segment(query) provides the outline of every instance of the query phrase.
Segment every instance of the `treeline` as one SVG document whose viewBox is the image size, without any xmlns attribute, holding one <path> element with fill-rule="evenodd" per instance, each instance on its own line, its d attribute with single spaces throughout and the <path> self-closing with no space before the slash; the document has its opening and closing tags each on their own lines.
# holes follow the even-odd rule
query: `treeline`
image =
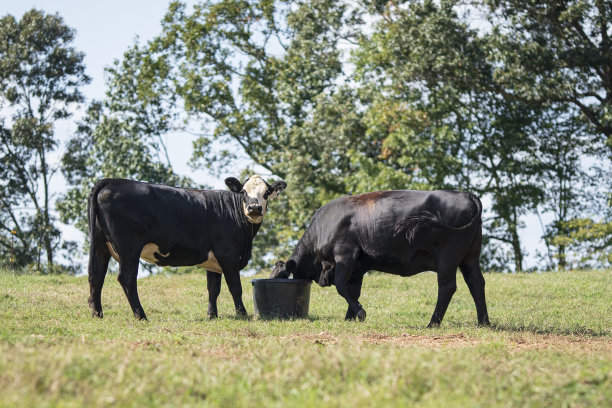
<svg viewBox="0 0 612 408">
<path fill-rule="evenodd" d="M 50 196 L 49 180 L 57 169 L 48 167 L 48 154 L 58 147 L 53 122 L 68 117 L 71 107 L 85 102 L 79 88 L 88 82 L 82 55 L 70 45 L 75 33 L 57 16 L 31 10 L 18 21 L 11 15 L 0 20 L 0 139 L 0 258 L 20 267 L 35 264 L 42 251 L 46 270 L 54 270 L 55 252 L 63 247 L 74 250 L 59 234 L 52 209 L 56 206 L 62 220 L 86 231 L 86 196 L 99 177 L 120 177 L 192 187 L 194 182 L 173 172 L 164 140 L 178 130 L 198 131 L 191 164 L 223 176 L 235 174 L 236 158 L 243 153 L 274 176 L 286 180 L 290 186 L 268 215 L 255 243 L 252 265 L 259 267 L 289 252 L 317 208 L 340 195 L 384 189 L 456 189 L 476 192 L 485 202 L 483 270 L 523 270 L 526 250 L 519 233 L 528 214 L 539 216 L 546 253 L 542 254 L 540 268 L 611 267 L 612 238 L 612 4 L 602 1 L 342 1 L 334 0 L 288 1 L 205 1 L 190 9 L 179 2 L 171 3 L 156 39 L 133 46 L 107 70 L 107 97 L 90 104 L 63 156 L 60 169 L 70 186 L 56 203 Z"/>
</svg>

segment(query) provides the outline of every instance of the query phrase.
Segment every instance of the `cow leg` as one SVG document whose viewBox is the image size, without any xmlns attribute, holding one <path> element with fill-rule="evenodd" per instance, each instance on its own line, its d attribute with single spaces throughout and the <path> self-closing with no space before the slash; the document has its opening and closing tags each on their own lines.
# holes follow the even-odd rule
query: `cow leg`
<svg viewBox="0 0 612 408">
<path fill-rule="evenodd" d="M 242 317 L 246 317 L 247 315 L 246 309 L 242 301 L 242 289 L 239 272 L 237 269 L 235 272 L 228 272 L 223 274 L 228 287 L 233 299 L 237 316 Z M 223 271 L 227 270 L 222 265 Z"/>
<path fill-rule="evenodd" d="M 360 297 L 363 279 L 364 274 L 354 274 L 353 278 L 349 281 L 348 286 L 349 296 L 354 300 L 358 301 Z M 349 306 L 344 320 L 356 320 L 357 315 Z"/>
<path fill-rule="evenodd" d="M 460 269 L 467 285 L 474 300 L 477 312 L 478 325 L 488 326 L 490 325 L 485 298 L 485 280 L 481 271 L 478 261 L 474 262 L 460 264 Z"/>
<path fill-rule="evenodd" d="M 123 256 L 120 252 L 119 257 L 120 261 L 120 269 L 118 277 L 118 280 L 122 287 L 125 293 L 134 315 L 139 320 L 147 320 L 147 318 L 140 302 L 137 289 L 137 275 L 139 264 L 139 254 L 130 256 Z"/>
<path fill-rule="evenodd" d="M 102 318 L 103 314 L 101 302 L 101 293 L 110 258 L 110 253 L 103 239 L 99 239 L 99 237 L 94 237 L 94 242 L 90 243 L 90 248 L 88 269 L 90 292 L 88 303 L 92 311 L 92 316 Z"/>
<path fill-rule="evenodd" d="M 208 309 L 207 314 L 209 319 L 213 319 L 218 317 L 217 303 L 217 299 L 220 293 L 221 287 L 222 277 L 220 273 L 214 272 L 207 270 L 207 287 L 209 296 Z"/>
<path fill-rule="evenodd" d="M 435 309 L 428 327 L 430 328 L 439 326 L 443 318 L 449 304 L 456 289 L 456 273 L 457 265 L 440 267 L 437 274 L 438 286 L 438 294 L 437 303 Z"/>
<path fill-rule="evenodd" d="M 355 315 L 360 321 L 364 321 L 366 317 L 366 313 L 359 302 L 351 296 L 351 293 L 349 281 L 351 280 L 353 269 L 353 261 L 340 257 L 336 257 L 335 260 L 336 264 L 335 271 L 335 283 L 337 291 L 348 303 L 347 317 Z"/>
</svg>

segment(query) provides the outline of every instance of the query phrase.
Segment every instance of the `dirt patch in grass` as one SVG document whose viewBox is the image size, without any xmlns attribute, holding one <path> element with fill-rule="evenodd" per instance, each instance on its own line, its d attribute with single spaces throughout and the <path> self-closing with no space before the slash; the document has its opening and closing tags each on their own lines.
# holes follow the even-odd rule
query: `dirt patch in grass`
<svg viewBox="0 0 612 408">
<path fill-rule="evenodd" d="M 351 337 L 339 337 L 325 332 L 317 334 L 289 336 L 293 339 L 306 339 L 322 346 L 331 345 L 346 341 L 356 341 L 368 344 L 392 344 L 405 347 L 420 346 L 435 349 L 454 347 L 459 348 L 470 347 L 488 344 L 499 344 L 506 347 L 519 350 L 538 350 L 542 349 L 559 350 L 571 350 L 585 352 L 597 352 L 612 353 L 612 340 L 606 338 L 594 337 L 567 336 L 555 335 L 513 334 L 505 337 L 495 338 L 485 338 L 473 337 L 463 333 L 435 335 L 419 335 L 403 334 L 399 336 L 392 336 L 382 333 L 372 333 Z"/>
<path fill-rule="evenodd" d="M 612 352 L 612 339 L 598 337 L 576 336 L 548 335 L 534 335 L 530 336 L 514 335 L 508 338 L 508 342 L 512 347 L 522 349 L 542 349 L 565 350 L 573 350 L 589 352 Z"/>
</svg>

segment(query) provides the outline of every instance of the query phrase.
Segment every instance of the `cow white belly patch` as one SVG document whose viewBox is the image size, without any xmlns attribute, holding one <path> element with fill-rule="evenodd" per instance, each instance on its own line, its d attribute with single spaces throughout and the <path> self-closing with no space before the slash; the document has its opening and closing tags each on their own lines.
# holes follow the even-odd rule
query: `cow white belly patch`
<svg viewBox="0 0 612 408">
<path fill-rule="evenodd" d="M 203 267 L 212 272 L 221 273 L 223 273 L 222 269 L 217 260 L 213 252 L 209 251 L 208 255 L 208 259 L 204 262 L 198 265 L 199 266 Z"/>
<path fill-rule="evenodd" d="M 147 243 L 143 248 L 140 255 L 140 258 L 150 263 L 157 264 L 157 260 L 155 256 L 156 252 L 160 257 L 168 257 L 171 253 L 162 254 L 157 245 L 153 243 Z M 112 256 L 115 260 L 119 262 L 119 257 L 113 246 L 110 242 L 106 242 L 107 246 Z"/>
<path fill-rule="evenodd" d="M 153 243 L 147 243 L 143 248 L 140 255 L 140 258 L 150 263 L 157 264 L 156 253 L 160 257 L 166 258 L 171 254 L 169 252 L 165 254 L 162 253 L 157 245 Z"/>
<path fill-rule="evenodd" d="M 168 257 L 171 253 L 162 254 L 156 243 L 148 243 L 143 248 L 140 255 L 140 258 L 150 263 L 158 265 L 156 255 L 164 258 Z M 209 250 L 208 259 L 204 262 L 197 265 L 217 273 L 224 273 L 213 252 Z M 113 246 L 110 242 L 106 242 L 108 248 L 113 258 L 119 263 L 119 257 Z"/>
</svg>

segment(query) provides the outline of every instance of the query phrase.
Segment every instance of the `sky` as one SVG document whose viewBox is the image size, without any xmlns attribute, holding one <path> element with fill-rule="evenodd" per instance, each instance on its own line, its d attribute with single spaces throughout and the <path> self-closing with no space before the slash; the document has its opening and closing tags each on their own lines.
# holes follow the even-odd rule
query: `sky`
<svg viewBox="0 0 612 408">
<path fill-rule="evenodd" d="M 120 59 L 124 51 L 139 37 L 141 43 L 154 37 L 161 29 L 160 23 L 170 2 L 166 0 L 127 0 L 123 1 L 111 0 L 100 1 L 74 0 L 0 0 L 0 15 L 13 14 L 18 20 L 27 11 L 33 8 L 39 9 L 51 14 L 58 13 L 64 20 L 65 24 L 77 31 L 73 45 L 76 49 L 85 53 L 85 62 L 88 74 L 93 81 L 82 89 L 87 97 L 101 99 L 104 95 L 104 67 L 110 65 L 116 59 Z"/>
<path fill-rule="evenodd" d="M 82 88 L 82 92 L 89 101 L 103 98 L 105 93 L 104 68 L 122 57 L 123 53 L 137 40 L 143 44 L 161 32 L 160 22 L 167 10 L 170 0 L 106 0 L 102 1 L 72 0 L 0 0 L 0 17 L 11 13 L 18 21 L 26 11 L 36 8 L 50 14 L 59 14 L 67 25 L 77 31 L 72 46 L 85 54 L 86 73 L 92 78 L 92 82 Z M 168 145 L 169 155 L 174 169 L 177 173 L 188 176 L 196 182 L 221 189 L 225 187 L 222 179 L 212 176 L 203 170 L 195 170 L 187 165 L 192 151 L 193 135 L 182 133 L 172 137 L 173 143 Z M 537 216 L 529 216 L 525 219 L 526 227 L 521 234 L 524 246 L 528 253 L 525 266 L 528 267 L 536 263 L 535 253 L 536 249 L 543 252 L 544 248 L 541 241 L 542 229 Z M 56 150 L 52 157 L 58 164 L 63 150 L 63 146 L 75 131 L 76 123 L 83 111 L 76 110 L 72 118 L 57 124 L 55 130 L 62 147 Z M 61 225 L 61 229 L 66 239 L 83 242 L 83 234 L 71 226 Z M 52 187 L 58 193 L 68 189 L 61 175 L 54 178 Z M 85 256 L 79 253 L 79 263 L 84 266 L 86 262 Z M 190 7 L 197 1 L 183 1 Z"/>
</svg>

